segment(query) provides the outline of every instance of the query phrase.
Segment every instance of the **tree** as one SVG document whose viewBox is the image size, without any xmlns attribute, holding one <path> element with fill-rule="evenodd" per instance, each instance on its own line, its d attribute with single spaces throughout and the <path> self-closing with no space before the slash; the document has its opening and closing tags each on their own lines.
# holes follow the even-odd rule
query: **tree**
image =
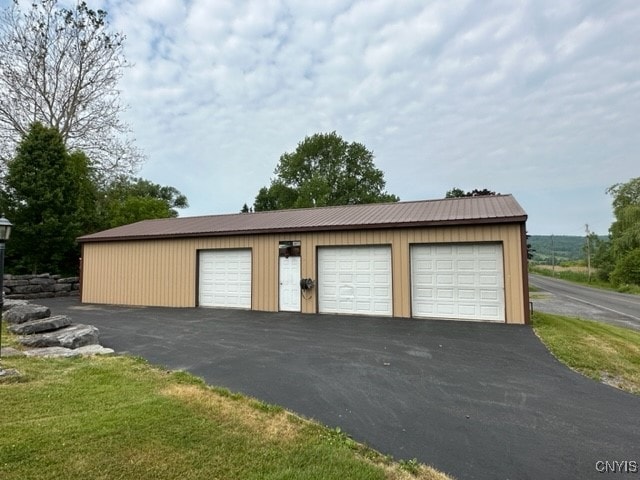
<svg viewBox="0 0 640 480">
<path fill-rule="evenodd" d="M 170 186 L 162 186 L 141 178 L 134 178 L 123 176 L 113 181 L 102 194 L 101 207 L 103 228 L 111 228 L 143 220 L 161 218 L 170 218 L 179 216 L 177 210 L 188 207 L 188 199 L 175 188 Z"/>
<path fill-rule="evenodd" d="M 398 197 L 386 192 L 383 172 L 375 167 L 373 153 L 357 142 L 348 143 L 334 132 L 314 134 L 300 142 L 294 152 L 282 154 L 275 170 L 276 178 L 272 180 L 270 187 L 261 188 L 254 203 L 254 211 L 323 206 L 389 202 L 398 202 Z"/>
<path fill-rule="evenodd" d="M 290 208 L 294 208 L 300 193 L 294 188 L 285 185 L 278 179 L 273 180 L 270 187 L 262 187 L 256 197 L 254 204 L 254 211 L 258 212 L 263 211 L 278 210 Z"/>
<path fill-rule="evenodd" d="M 610 228 L 613 252 L 615 257 L 621 257 L 629 251 L 640 247 L 640 177 L 629 180 L 628 182 L 611 186 L 607 191 L 613 198 L 613 205 L 615 220 Z"/>
<path fill-rule="evenodd" d="M 91 214 L 83 190 L 89 188 L 89 167 L 85 156 L 80 154 L 71 156 L 67 153 L 61 134 L 54 128 L 46 127 L 39 123 L 34 123 L 17 148 L 16 157 L 9 163 L 6 178 L 6 193 L 10 217 L 15 225 L 11 248 L 8 252 L 8 264 L 12 266 L 13 271 L 34 273 L 48 271 L 71 273 L 76 271 L 78 251 L 75 239 L 81 232 L 81 219 Z M 77 214 L 81 209 L 82 215 Z"/>
<path fill-rule="evenodd" d="M 445 198 L 459 198 L 467 196 L 467 194 L 461 189 L 457 187 L 455 187 L 445 193 Z"/>
<path fill-rule="evenodd" d="M 492 191 L 485 188 L 481 190 L 477 189 L 470 191 L 466 192 L 458 187 L 455 187 L 450 190 L 446 192 L 445 198 L 458 198 L 467 197 L 486 196 L 497 195 L 496 191 Z"/>
<path fill-rule="evenodd" d="M 34 0 L 29 11 L 22 11 L 19 1 L 15 1 L 0 14 L 0 159 L 4 165 L 12 158 L 16 145 L 28 132 L 31 124 L 36 121 L 58 130 L 68 151 L 83 150 L 94 163 L 98 171 L 106 178 L 135 171 L 143 157 L 128 138 L 129 128 L 118 117 L 122 111 L 117 84 L 127 63 L 123 53 L 123 35 L 109 31 L 106 11 L 89 9 L 83 0 L 70 9 L 58 7 L 58 0 Z"/>
<path fill-rule="evenodd" d="M 614 284 L 634 283 L 640 285 L 640 271 L 635 271 L 636 268 L 640 269 L 640 176 L 627 182 L 613 185 L 607 191 L 613 198 L 613 206 L 615 219 L 610 228 L 611 255 L 613 259 L 613 267 L 610 278 Z"/>
<path fill-rule="evenodd" d="M 178 214 L 177 209 L 188 207 L 187 198 L 173 187 L 159 185 L 143 179 L 119 176 L 105 187 L 92 168 L 89 158 L 81 151 L 68 152 L 61 134 L 53 127 L 48 127 L 36 122 L 31 127 L 18 146 L 16 157 L 9 162 L 4 187 L 0 192 L 0 205 L 15 225 L 12 236 L 12 248 L 7 251 L 7 265 L 9 270 L 16 273 L 50 272 L 76 274 L 80 251 L 75 239 L 80 235 L 145 219 L 174 217 Z"/>
<path fill-rule="evenodd" d="M 627 252 L 617 260 L 614 268 L 610 275 L 611 282 L 615 285 L 633 284 L 640 285 L 640 248 L 636 248 Z"/>
</svg>

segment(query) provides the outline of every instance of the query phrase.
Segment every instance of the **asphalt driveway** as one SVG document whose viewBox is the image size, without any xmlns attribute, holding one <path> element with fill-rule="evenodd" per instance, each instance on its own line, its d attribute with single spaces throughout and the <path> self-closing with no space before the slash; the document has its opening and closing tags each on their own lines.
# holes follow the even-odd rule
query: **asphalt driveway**
<svg viewBox="0 0 640 480">
<path fill-rule="evenodd" d="M 333 427 L 339 426 L 354 438 L 398 459 L 418 459 L 462 479 L 551 479 L 626 478 L 625 474 L 599 474 L 597 461 L 640 461 L 640 398 L 585 378 L 561 365 L 547 351 L 529 327 L 477 323 L 274 313 L 210 309 L 133 308 L 78 304 L 77 299 L 46 299 L 37 302 L 49 306 L 54 314 L 69 314 L 76 323 L 90 323 L 100 328 L 102 344 L 119 352 L 128 352 L 173 369 L 183 369 L 204 378 L 209 384 L 223 386 L 282 406 Z"/>
</svg>

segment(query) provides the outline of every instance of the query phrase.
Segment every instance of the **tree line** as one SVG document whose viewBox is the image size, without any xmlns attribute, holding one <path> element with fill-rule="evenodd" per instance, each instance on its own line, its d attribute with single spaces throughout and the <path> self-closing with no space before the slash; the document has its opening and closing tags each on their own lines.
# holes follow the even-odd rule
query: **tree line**
<svg viewBox="0 0 640 480">
<path fill-rule="evenodd" d="M 176 217 L 179 209 L 188 207 L 187 198 L 173 187 L 159 185 L 144 179 L 122 174 L 106 178 L 93 166 L 88 156 L 80 150 L 68 151 L 62 135 L 56 128 L 34 122 L 18 146 L 14 158 L 9 161 L 0 196 L 0 205 L 7 218 L 15 225 L 6 259 L 8 271 L 16 273 L 39 273 L 43 272 L 72 273 L 77 272 L 79 251 L 76 240 L 78 236 L 146 219 Z"/>
<path fill-rule="evenodd" d="M 609 237 L 604 240 L 592 233 L 588 239 L 590 251 L 594 252 L 592 259 L 593 265 L 598 268 L 598 276 L 603 280 L 611 282 L 615 287 L 622 287 L 626 285 L 640 285 L 640 177 L 635 177 L 624 183 L 613 184 L 606 192 L 612 197 L 614 220 L 609 230 Z"/>
</svg>

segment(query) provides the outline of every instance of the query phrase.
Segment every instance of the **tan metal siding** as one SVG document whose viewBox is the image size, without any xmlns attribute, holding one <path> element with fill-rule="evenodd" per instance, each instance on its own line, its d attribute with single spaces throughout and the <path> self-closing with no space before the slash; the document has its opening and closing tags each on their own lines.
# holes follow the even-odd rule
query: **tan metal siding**
<svg viewBox="0 0 640 480">
<path fill-rule="evenodd" d="M 185 307 L 195 307 L 197 290 L 196 253 L 198 249 L 231 248 L 250 248 L 252 252 L 252 308 L 256 310 L 278 311 L 278 245 L 280 240 L 301 240 L 301 277 L 317 279 L 316 256 L 318 246 L 384 244 L 392 247 L 393 313 L 395 317 L 411 317 L 410 278 L 410 245 L 414 243 L 502 242 L 504 254 L 505 292 L 505 312 L 508 323 L 523 323 L 526 318 L 523 284 L 523 265 L 520 224 L 512 224 L 354 231 L 229 236 L 223 237 L 94 243 L 84 243 L 83 288 L 83 302 L 99 303 Z M 316 295 L 313 291 L 309 298 L 302 298 L 301 309 L 303 313 L 316 313 Z"/>
</svg>

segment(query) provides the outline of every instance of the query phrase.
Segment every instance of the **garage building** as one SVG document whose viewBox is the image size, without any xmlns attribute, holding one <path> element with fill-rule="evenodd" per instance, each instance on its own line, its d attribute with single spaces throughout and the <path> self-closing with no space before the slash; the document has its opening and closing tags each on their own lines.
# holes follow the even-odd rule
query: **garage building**
<svg viewBox="0 0 640 480">
<path fill-rule="evenodd" d="M 130 224 L 79 238 L 83 249 L 82 302 L 89 303 L 182 307 L 214 307 L 310 313 L 328 313 L 525 323 L 529 321 L 526 243 L 526 214 L 511 194 L 438 200 L 344 206 L 151 220 Z"/>
</svg>

